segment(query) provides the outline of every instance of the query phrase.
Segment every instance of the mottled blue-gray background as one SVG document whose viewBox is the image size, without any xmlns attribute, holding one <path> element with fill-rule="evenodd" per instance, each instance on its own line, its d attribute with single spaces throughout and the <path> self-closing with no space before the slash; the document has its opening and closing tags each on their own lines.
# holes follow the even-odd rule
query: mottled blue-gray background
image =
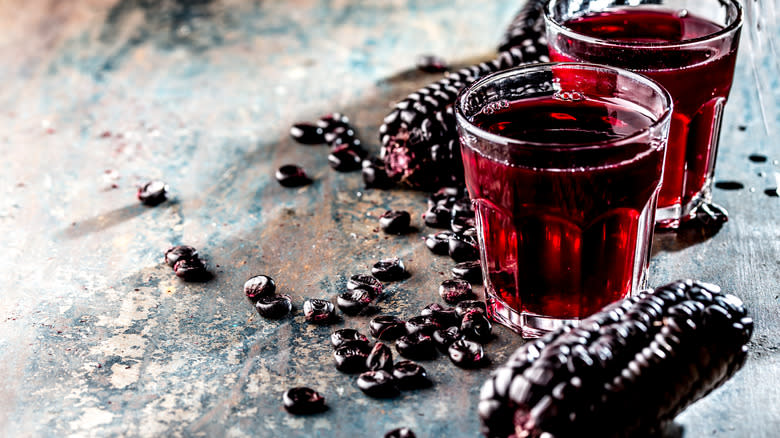
<svg viewBox="0 0 780 438">
<path fill-rule="evenodd" d="M 462 64 L 490 58 L 504 28 L 519 7 L 518 1 L 279 1 L 5 0 L 0 3 L 0 397 L 0 436 L 382 436 L 387 430 L 406 424 L 421 437 L 478 435 L 477 389 L 489 370 L 462 372 L 444 359 L 424 363 L 436 385 L 386 402 L 364 398 L 351 378 L 334 370 L 326 340 L 331 328 L 306 325 L 300 312 L 280 323 L 260 320 L 242 295 L 241 285 L 251 274 L 268 273 L 299 306 L 305 297 L 334 297 L 350 274 L 365 272 L 379 256 L 402 256 L 413 274 L 409 280 L 388 286 L 382 311 L 407 317 L 437 298 L 436 289 L 453 262 L 432 256 L 419 238 L 427 232 L 418 219 L 425 206 L 423 193 L 364 191 L 358 174 L 336 174 L 327 166 L 326 149 L 297 145 L 287 137 L 290 124 L 336 110 L 350 115 L 366 144 L 376 151 L 376 131 L 392 102 L 434 78 L 412 71 L 416 54 L 435 53 Z M 751 3 L 735 84 L 724 125 L 716 179 L 742 182 L 743 190 L 716 190 L 715 198 L 731 212 L 731 220 L 713 237 L 694 232 L 657 236 L 652 265 L 652 284 L 689 276 L 714 282 L 744 298 L 758 326 L 745 369 L 724 387 L 680 415 L 675 433 L 690 437 L 771 437 L 780 429 L 779 298 L 780 200 L 764 193 L 778 184 L 778 64 L 773 54 L 779 37 L 771 4 Z M 164 248 L 183 242 L 198 247 L 218 274 L 209 284 L 182 284 L 161 261 Z M 279 405 L 282 390 L 293 385 L 311 385 L 324 393 L 331 408 L 326 414 L 303 418 L 287 415 Z M 390 239 L 376 232 L 376 217 L 388 207 L 412 210 L 419 233 Z M 156 208 L 143 207 L 134 199 L 136 183 L 158 177 L 170 183 L 174 199 Z M 291 161 L 308 168 L 315 184 L 299 189 L 284 189 L 273 181 L 273 169 Z M 507 330 L 497 329 L 500 338 L 486 348 L 496 364 L 522 342 Z M 366 317 L 335 325 L 366 329 Z M 747 160 L 753 152 L 770 157 L 765 164 Z"/>
</svg>

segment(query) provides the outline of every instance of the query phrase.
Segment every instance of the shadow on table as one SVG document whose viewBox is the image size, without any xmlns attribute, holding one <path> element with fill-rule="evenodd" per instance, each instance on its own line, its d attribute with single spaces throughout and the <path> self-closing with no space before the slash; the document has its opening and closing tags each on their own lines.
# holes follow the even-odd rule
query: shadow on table
<svg viewBox="0 0 780 438">
<path fill-rule="evenodd" d="M 655 256 L 661 252 L 677 252 L 706 241 L 717 235 L 722 227 L 722 224 L 706 226 L 698 223 L 692 223 L 682 227 L 675 231 L 662 231 L 656 230 L 653 237 L 652 252 L 651 256 Z"/>
<path fill-rule="evenodd" d="M 179 201 L 175 199 L 169 199 L 163 203 L 154 207 L 146 206 L 139 203 L 122 207 L 82 220 L 72 222 L 67 228 L 59 230 L 55 235 L 55 238 L 75 239 L 90 234 L 102 231 L 155 209 L 171 208 L 179 204 Z"/>
</svg>

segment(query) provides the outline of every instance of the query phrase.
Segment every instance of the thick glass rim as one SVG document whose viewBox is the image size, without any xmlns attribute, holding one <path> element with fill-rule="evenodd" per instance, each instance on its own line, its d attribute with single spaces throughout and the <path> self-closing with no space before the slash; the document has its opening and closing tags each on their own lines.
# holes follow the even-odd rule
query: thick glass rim
<svg viewBox="0 0 780 438">
<path fill-rule="evenodd" d="M 721 4 L 729 4 L 736 9 L 736 16 L 733 22 L 719 31 L 700 37 L 688 39 L 673 43 L 669 42 L 640 42 L 620 41 L 595 37 L 574 31 L 556 20 L 552 16 L 552 4 L 561 0 L 547 0 L 546 4 L 543 9 L 543 13 L 546 26 L 554 28 L 557 32 L 591 44 L 596 44 L 620 48 L 663 49 L 676 48 L 685 48 L 716 40 L 734 33 L 742 26 L 743 20 L 743 8 L 738 0 L 717 0 Z"/>
<path fill-rule="evenodd" d="M 668 91 L 655 81 L 646 76 L 617 67 L 598 64 L 575 62 L 550 62 L 524 65 L 493 73 L 463 88 L 459 93 L 455 101 L 455 113 L 458 124 L 469 132 L 493 143 L 504 145 L 509 147 L 534 149 L 543 147 L 545 151 L 567 152 L 600 149 L 607 147 L 620 147 L 648 134 L 659 126 L 668 122 L 671 118 L 673 110 L 673 100 Z M 596 72 L 607 70 L 619 75 L 624 76 L 651 88 L 662 97 L 664 110 L 651 125 L 620 138 L 597 142 L 590 142 L 573 144 L 547 143 L 519 140 L 498 135 L 485 130 L 473 124 L 465 114 L 462 107 L 467 96 L 472 90 L 492 81 L 522 73 L 528 73 L 548 70 L 552 71 L 554 67 L 572 68 Z"/>
</svg>

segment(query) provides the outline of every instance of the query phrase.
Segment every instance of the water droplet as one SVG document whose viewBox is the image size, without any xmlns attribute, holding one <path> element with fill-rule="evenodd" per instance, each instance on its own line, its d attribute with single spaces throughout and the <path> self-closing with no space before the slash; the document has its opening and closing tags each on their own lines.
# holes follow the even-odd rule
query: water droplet
<svg viewBox="0 0 780 438">
<path fill-rule="evenodd" d="M 715 187 L 724 190 L 740 190 L 744 188 L 744 186 L 742 183 L 735 181 L 719 181 L 715 183 Z"/>
</svg>

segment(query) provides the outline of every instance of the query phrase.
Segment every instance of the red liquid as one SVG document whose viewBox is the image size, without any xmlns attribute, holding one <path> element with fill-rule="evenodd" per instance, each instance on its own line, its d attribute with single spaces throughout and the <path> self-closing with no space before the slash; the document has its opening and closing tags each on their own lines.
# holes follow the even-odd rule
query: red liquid
<svg viewBox="0 0 780 438">
<path fill-rule="evenodd" d="M 581 61 L 618 66 L 647 75 L 665 87 L 674 98 L 674 109 L 667 151 L 664 177 L 658 203 L 659 208 L 689 203 L 708 182 L 712 175 L 717 146 L 721 112 L 731 87 L 737 51 L 738 32 L 735 37 L 683 48 L 646 48 L 614 49 L 568 41 L 564 35 L 550 45 L 552 61 Z M 566 22 L 565 26 L 579 33 L 603 39 L 630 42 L 673 43 L 709 35 L 721 30 L 722 26 L 691 14 L 680 16 L 677 11 L 634 7 L 589 14 Z"/>
<path fill-rule="evenodd" d="M 544 143 L 528 150 L 496 145 L 483 139 L 464 139 L 462 149 L 467 187 L 476 204 L 486 256 L 485 267 L 494 293 L 516 311 L 564 319 L 581 318 L 593 313 L 608 303 L 627 296 L 631 291 L 637 267 L 646 269 L 648 247 L 637 247 L 638 234 L 652 230 L 653 197 L 659 187 L 664 147 L 650 144 L 646 139 L 625 145 L 560 153 L 554 143 L 574 145 L 614 140 L 648 127 L 654 122 L 650 117 L 622 104 L 595 100 L 561 101 L 548 96 L 511 103 L 508 108 L 491 114 L 478 114 L 472 122 L 486 131 L 522 141 Z"/>
</svg>

